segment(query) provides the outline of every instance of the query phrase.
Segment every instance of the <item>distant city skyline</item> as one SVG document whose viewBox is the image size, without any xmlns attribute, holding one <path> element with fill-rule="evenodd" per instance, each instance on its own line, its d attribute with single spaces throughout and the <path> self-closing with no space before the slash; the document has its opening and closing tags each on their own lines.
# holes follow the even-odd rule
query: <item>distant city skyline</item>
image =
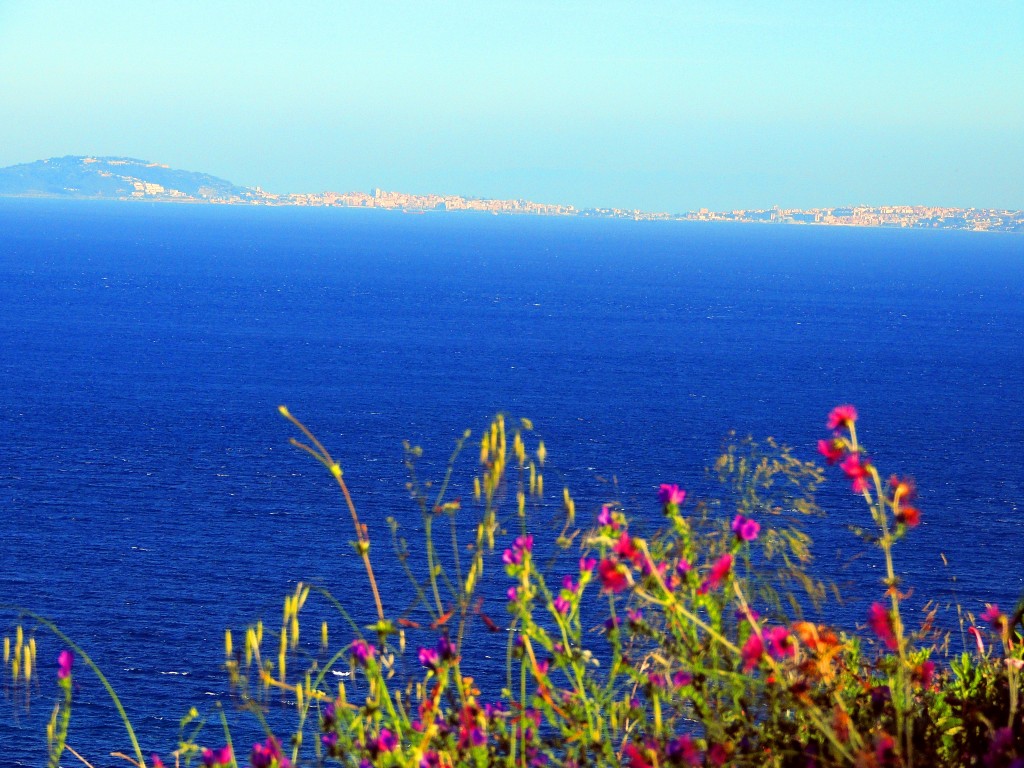
<svg viewBox="0 0 1024 768">
<path fill-rule="evenodd" d="M 125 155 L 192 169 L 282 193 L 374 188 L 653 211 L 809 208 L 841 204 L 1024 208 L 1024 4 L 1004 0 L 967 7 L 959 3 L 699 3 L 521 2 L 511 6 L 465 2 L 368 4 L 313 2 L 295 5 L 222 2 L 15 2 L 0 3 L 0 117 L 4 123 L 0 167 L 61 155 Z"/>
</svg>

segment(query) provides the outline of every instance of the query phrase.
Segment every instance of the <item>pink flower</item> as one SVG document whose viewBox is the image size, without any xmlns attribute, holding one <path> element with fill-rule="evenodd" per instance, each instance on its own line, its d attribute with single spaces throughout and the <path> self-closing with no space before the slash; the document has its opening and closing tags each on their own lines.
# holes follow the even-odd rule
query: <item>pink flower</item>
<svg viewBox="0 0 1024 768">
<path fill-rule="evenodd" d="M 667 756 L 672 764 L 695 767 L 701 764 L 701 757 L 700 752 L 696 744 L 689 735 L 684 735 L 671 740 L 667 745 L 666 750 Z"/>
<path fill-rule="evenodd" d="M 602 559 L 598 565 L 598 573 L 604 589 L 611 592 L 616 593 L 624 591 L 629 585 L 629 580 L 624 566 L 617 562 L 611 559 Z"/>
<path fill-rule="evenodd" d="M 507 593 L 507 597 L 510 602 L 516 602 L 518 595 L 518 591 L 516 587 L 513 586 L 508 588 Z"/>
<path fill-rule="evenodd" d="M 730 573 L 733 562 L 733 558 L 731 554 L 726 553 L 719 558 L 713 565 L 709 574 L 698 590 L 698 594 L 705 594 L 711 590 L 716 589 L 721 586 L 722 582 Z"/>
<path fill-rule="evenodd" d="M 874 633 L 880 638 L 889 650 L 896 650 L 898 647 L 898 642 L 896 637 L 891 614 L 880 604 L 876 602 L 871 605 L 868 614 L 868 623 Z"/>
<path fill-rule="evenodd" d="M 230 747 L 226 746 L 216 750 L 212 750 L 206 747 L 202 751 L 202 760 L 205 767 L 210 768 L 214 766 L 227 766 L 231 764 L 232 760 L 232 751 Z"/>
<path fill-rule="evenodd" d="M 602 507 L 598 517 L 598 523 L 602 526 L 610 526 L 614 525 L 612 513 L 610 505 L 606 504 L 601 506 Z"/>
<path fill-rule="evenodd" d="M 634 744 L 630 743 L 623 748 L 623 755 L 627 760 L 627 765 L 631 768 L 652 768 L 652 764 L 648 759 L 644 751 L 639 748 Z"/>
<path fill-rule="evenodd" d="M 780 626 L 771 629 L 764 633 L 764 637 L 768 647 L 768 652 L 775 660 L 781 660 L 787 657 L 794 657 L 796 654 L 796 646 L 792 639 L 789 630 L 784 627 Z"/>
<path fill-rule="evenodd" d="M 687 574 L 692 571 L 692 566 L 685 558 L 680 558 L 680 559 L 676 566 L 676 571 L 681 575 Z"/>
<path fill-rule="evenodd" d="M 754 520 L 746 517 L 739 513 L 732 522 L 731 529 L 741 541 L 750 542 L 754 541 L 758 536 L 760 529 L 760 525 Z"/>
<path fill-rule="evenodd" d="M 852 453 L 839 465 L 842 470 L 852 482 L 852 487 L 855 493 L 861 493 L 867 489 L 867 484 L 869 462 L 862 462 L 859 454 Z"/>
<path fill-rule="evenodd" d="M 968 632 L 974 637 L 976 643 L 976 647 L 979 655 L 985 655 L 985 646 L 980 632 L 976 627 L 972 626 L 968 628 Z"/>
<path fill-rule="evenodd" d="M 569 613 L 571 606 L 568 600 L 559 595 L 553 602 L 553 606 L 558 613 L 562 615 L 566 615 Z"/>
<path fill-rule="evenodd" d="M 672 682 L 675 687 L 682 687 L 691 684 L 693 681 L 693 676 L 687 672 L 680 671 L 673 674 L 672 678 Z"/>
<path fill-rule="evenodd" d="M 61 680 L 67 679 L 71 675 L 74 658 L 74 653 L 70 650 L 65 649 L 60 652 L 58 656 L 58 668 L 57 677 Z"/>
<path fill-rule="evenodd" d="M 398 744 L 397 737 L 388 728 L 382 728 L 379 736 L 377 740 L 377 746 L 380 751 L 385 752 L 394 752 Z"/>
<path fill-rule="evenodd" d="M 752 671 L 759 663 L 764 651 L 763 643 L 760 637 L 755 633 L 751 634 L 741 650 L 741 657 L 743 664 L 743 669 L 746 673 Z"/>
<path fill-rule="evenodd" d="M 828 464 L 833 465 L 837 463 L 843 457 L 846 452 L 845 444 L 840 440 L 835 439 L 831 440 L 818 440 L 818 451 L 826 460 Z"/>
<path fill-rule="evenodd" d="M 521 535 L 515 539 L 514 546 L 521 551 L 528 552 L 532 551 L 533 545 L 533 535 Z"/>
<path fill-rule="evenodd" d="M 664 505 L 673 505 L 677 507 L 684 502 L 686 495 L 686 491 L 679 488 L 678 484 L 661 484 L 658 491 L 658 499 Z"/>
<path fill-rule="evenodd" d="M 980 614 L 979 618 L 983 621 L 987 622 L 993 628 L 1000 631 L 1004 617 L 997 604 L 986 604 L 986 610 Z"/>
<path fill-rule="evenodd" d="M 597 559 L 589 557 L 580 558 L 579 564 L 580 572 L 592 572 L 597 564 Z"/>
<path fill-rule="evenodd" d="M 858 418 L 856 408 L 852 405 L 847 404 L 838 406 L 832 409 L 828 416 L 827 427 L 832 430 L 837 430 L 842 427 L 849 428 Z"/>
</svg>

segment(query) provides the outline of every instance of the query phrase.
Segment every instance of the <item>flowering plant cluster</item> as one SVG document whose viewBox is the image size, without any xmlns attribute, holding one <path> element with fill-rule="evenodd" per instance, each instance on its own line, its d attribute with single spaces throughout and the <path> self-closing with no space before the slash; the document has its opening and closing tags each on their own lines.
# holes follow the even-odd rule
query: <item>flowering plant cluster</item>
<svg viewBox="0 0 1024 768">
<path fill-rule="evenodd" d="M 112 689 L 108 689 L 124 720 L 139 766 L 188 765 L 293 768 L 334 764 L 362 768 L 469 766 L 802 766 L 971 766 L 1024 768 L 1024 710 L 1020 703 L 1020 677 L 1024 661 L 1022 610 L 1006 613 L 994 604 L 968 617 L 968 646 L 951 655 L 930 626 L 907 627 L 893 549 L 921 521 L 912 480 L 894 476 L 885 481 L 856 438 L 857 410 L 846 404 L 831 411 L 819 450 L 829 465 L 837 465 L 867 507 L 886 576 L 858 634 L 803 619 L 800 606 L 820 600 L 824 589 L 808 575 L 809 540 L 787 513 L 812 514 L 820 470 L 771 441 L 731 443 L 714 468 L 728 492 L 723 501 L 694 503 L 677 484 L 662 484 L 655 495 L 665 526 L 657 535 L 641 536 L 639 519 L 617 502 L 606 503 L 578 525 L 575 500 L 565 488 L 557 505 L 560 522 L 547 537 L 527 524 L 533 515 L 552 508 L 544 492 L 545 446 L 526 447 L 533 427 L 524 419 L 509 437 L 500 415 L 483 434 L 471 502 L 448 498 L 457 458 L 470 435 L 463 435 L 441 484 L 420 483 L 415 472 L 419 449 L 406 445 L 411 495 L 423 515 L 424 544 L 416 559 L 390 520 L 398 564 L 411 579 L 413 604 L 386 605 L 376 584 L 369 529 L 360 520 L 339 466 L 307 428 L 282 408 L 304 437 L 292 442 L 322 462 L 342 491 L 356 531 L 354 546 L 364 568 L 377 621 L 364 628 L 324 588 L 300 583 L 285 600 L 280 632 L 249 625 L 238 648 L 227 631 L 225 665 L 236 700 L 267 732 L 247 753 L 234 750 L 229 719 L 222 714 L 223 734 L 207 739 L 195 709 L 184 718 L 178 749 L 146 758 Z M 51 763 L 55 767 L 67 745 L 76 656 L 105 681 L 86 654 L 42 617 L 29 616 L 67 642 L 55 669 L 61 692 L 49 729 Z M 348 626 L 341 646 L 331 651 L 328 622 L 304 634 L 302 612 L 313 593 L 325 596 Z M 5 642 L 5 663 L 16 681 L 27 681 L 35 664 L 35 636 L 19 627 L 14 645 Z M 472 674 L 486 638 L 502 638 L 506 663 L 503 682 L 490 684 Z M 448 525 L 452 553 L 441 557 L 437 527 Z M 277 727 L 282 706 L 295 711 L 287 734 Z M 482 608 L 496 597 L 506 606 L 501 618 Z M 803 589 L 787 603 L 778 593 L 795 585 Z"/>
</svg>

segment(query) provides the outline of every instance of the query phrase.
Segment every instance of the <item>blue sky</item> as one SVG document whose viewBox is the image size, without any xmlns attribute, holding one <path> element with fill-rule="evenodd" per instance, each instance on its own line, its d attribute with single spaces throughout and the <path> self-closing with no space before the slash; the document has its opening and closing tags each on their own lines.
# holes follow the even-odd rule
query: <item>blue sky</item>
<svg viewBox="0 0 1024 768">
<path fill-rule="evenodd" d="M 1024 2 L 633 2 L 304 2 L 65 2 L 0 0 L 0 166 L 65 154 L 128 155 L 282 192 L 381 188 L 670 211 L 711 208 L 905 203 L 1024 208 Z"/>
</svg>

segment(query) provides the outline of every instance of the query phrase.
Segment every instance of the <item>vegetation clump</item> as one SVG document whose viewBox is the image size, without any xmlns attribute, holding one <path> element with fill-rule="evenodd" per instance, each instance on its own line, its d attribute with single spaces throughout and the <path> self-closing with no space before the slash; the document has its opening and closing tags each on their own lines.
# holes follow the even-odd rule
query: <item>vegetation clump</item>
<svg viewBox="0 0 1024 768">
<path fill-rule="evenodd" d="M 819 451 L 829 465 L 837 466 L 866 505 L 868 523 L 858 533 L 881 551 L 886 574 L 857 634 L 805 619 L 801 607 L 823 600 L 827 587 L 810 576 L 811 543 L 801 521 L 819 511 L 814 495 L 824 471 L 772 441 L 733 440 L 713 468 L 726 493 L 722 500 L 693 503 L 681 487 L 666 482 L 656 492 L 665 526 L 653 536 L 640 536 L 630 511 L 611 501 L 581 524 L 568 487 L 554 501 L 544 487 L 545 447 L 525 419 L 511 429 L 501 415 L 482 434 L 471 502 L 449 497 L 459 458 L 472 435 L 465 432 L 437 486 L 417 479 L 418 447 L 405 445 L 410 493 L 422 515 L 424 542 L 414 558 L 395 520 L 389 520 L 398 563 L 411 580 L 413 599 L 396 613 L 380 596 L 368 528 L 361 521 L 339 465 L 306 427 L 282 407 L 281 412 L 303 435 L 291 443 L 321 461 L 339 487 L 349 510 L 377 621 L 364 628 L 326 589 L 302 583 L 285 599 L 279 632 L 254 622 L 236 647 L 232 631 L 225 634 L 225 667 L 237 704 L 260 723 L 266 737 L 242 752 L 233 743 L 229 721 L 221 710 L 222 731 L 213 733 L 195 708 L 183 718 L 177 749 L 146 757 L 112 688 L 82 649 L 46 619 L 23 611 L 13 639 L 4 638 L 4 662 L 15 688 L 36 671 L 35 627 L 51 630 L 64 643 L 55 672 L 60 693 L 48 729 L 51 766 L 57 766 L 68 745 L 76 656 L 103 681 L 127 728 L 135 755 L 116 755 L 137 766 L 188 765 L 276 768 L 337 764 L 362 768 L 466 766 L 801 766 L 970 766 L 1024 768 L 1024 717 L 1019 696 L 1024 654 L 1024 610 L 1007 614 L 994 604 L 963 618 L 970 647 L 954 655 L 933 625 L 934 611 L 917 627 L 908 626 L 893 553 L 921 520 L 912 479 L 881 474 L 858 439 L 856 409 L 845 404 L 831 411 Z M 504 634 L 505 677 L 493 693 L 474 674 L 478 638 Z M 332 648 L 328 622 L 303 632 L 302 613 L 311 594 L 323 597 L 348 623 L 344 642 Z M 501 596 L 508 614 L 500 619 L 482 611 L 482 599 Z M 529 521 L 555 509 L 560 524 L 532 527 Z M 293 720 L 284 732 L 278 727 L 280 698 Z"/>
</svg>

